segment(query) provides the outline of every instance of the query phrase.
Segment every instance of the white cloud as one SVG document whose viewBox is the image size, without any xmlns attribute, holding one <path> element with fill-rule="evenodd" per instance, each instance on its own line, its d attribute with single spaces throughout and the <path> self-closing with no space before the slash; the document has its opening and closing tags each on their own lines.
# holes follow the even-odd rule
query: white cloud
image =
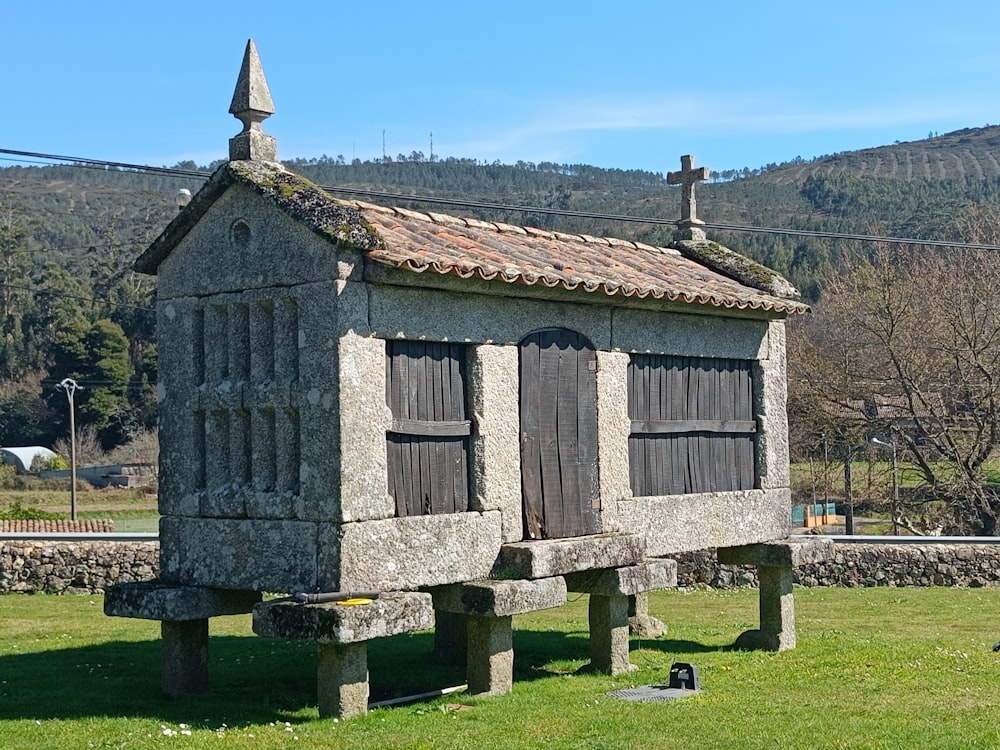
<svg viewBox="0 0 1000 750">
<path fill-rule="evenodd" d="M 990 115 L 984 103 L 962 99 L 949 102 L 935 97 L 933 101 L 910 100 L 891 102 L 884 100 L 874 103 L 800 103 L 769 93 L 750 96 L 662 96 L 577 98 L 528 104 L 507 110 L 520 112 L 524 115 L 505 127 L 488 119 L 472 125 L 480 135 L 455 144 L 459 153 L 525 153 L 542 141 L 550 144 L 561 138 L 583 137 L 588 134 L 638 130 L 656 130 L 719 136 L 794 135 L 891 127 L 946 121 L 968 122 L 970 127 L 982 124 Z"/>
</svg>

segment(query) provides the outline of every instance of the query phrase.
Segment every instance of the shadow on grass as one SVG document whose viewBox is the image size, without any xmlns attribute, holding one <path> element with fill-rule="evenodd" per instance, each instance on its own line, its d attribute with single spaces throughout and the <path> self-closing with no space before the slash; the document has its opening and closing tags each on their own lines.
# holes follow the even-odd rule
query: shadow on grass
<svg viewBox="0 0 1000 750">
<path fill-rule="evenodd" d="M 734 650 L 732 644 L 721 646 L 708 645 L 690 640 L 671 639 L 663 637 L 656 639 L 639 639 L 632 637 L 631 644 L 633 649 L 640 648 L 645 650 L 654 651 L 680 656 L 692 654 Z"/>
<path fill-rule="evenodd" d="M 209 668 L 211 686 L 209 694 L 168 700 L 160 690 L 160 640 L 120 642 L 116 641 L 78 648 L 65 648 L 0 657 L 0 719 L 74 719 L 91 716 L 144 717 L 193 724 L 204 721 L 218 725 L 240 721 L 266 722 L 281 719 L 315 702 L 315 677 L 309 666 L 314 660 L 312 649 L 299 648 L 300 644 L 273 643 L 238 636 L 214 636 L 210 639 Z"/>
<path fill-rule="evenodd" d="M 33 720 L 70 719 L 92 716 L 143 717 L 169 722 L 212 725 L 296 721 L 296 714 L 316 707 L 316 660 L 314 643 L 222 635 L 210 637 L 209 656 L 210 691 L 205 695 L 168 699 L 160 691 L 160 640 L 114 641 L 83 647 L 0 656 L 0 720 L 26 719 Z M 369 641 L 368 648 L 370 698 L 372 702 L 450 687 L 465 682 L 465 664 L 443 663 L 432 658 L 434 633 L 425 632 Z M 589 662 L 589 640 L 586 632 L 514 630 L 515 682 L 525 682 L 564 674 Z M 717 650 L 692 641 L 661 639 L 633 641 L 631 647 L 679 655 Z"/>
</svg>

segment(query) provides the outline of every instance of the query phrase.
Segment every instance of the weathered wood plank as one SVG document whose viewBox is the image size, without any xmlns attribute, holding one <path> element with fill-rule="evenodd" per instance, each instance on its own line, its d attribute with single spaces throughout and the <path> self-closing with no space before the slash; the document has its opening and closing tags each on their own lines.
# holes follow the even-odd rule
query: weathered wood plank
<svg viewBox="0 0 1000 750">
<path fill-rule="evenodd" d="M 519 351 L 521 446 L 522 499 L 525 534 L 530 539 L 542 538 L 544 524 L 539 417 L 539 366 L 540 349 L 537 337 L 528 336 L 521 344 Z"/>
<path fill-rule="evenodd" d="M 578 369 L 580 365 L 580 353 L 574 340 L 563 332 L 558 349 L 554 354 L 557 365 L 557 389 L 554 395 L 556 402 L 556 449 L 558 456 L 559 484 L 562 497 L 562 530 L 560 536 L 582 535 L 584 526 L 582 515 L 583 492 L 580 481 L 582 473 L 579 434 L 579 400 L 581 396 Z"/>
<path fill-rule="evenodd" d="M 471 420 L 451 421 L 443 421 L 400 419 L 394 418 L 391 423 L 390 432 L 418 436 L 440 437 L 459 436 L 466 436 L 471 434 Z"/>
<path fill-rule="evenodd" d="M 636 434 L 668 434 L 701 432 L 710 433 L 735 433 L 754 434 L 757 428 L 756 421 L 730 421 L 703 419 L 689 419 L 687 420 L 648 420 L 644 421 L 632 420 L 631 425 L 631 433 Z"/>
<path fill-rule="evenodd" d="M 558 372 L 559 360 L 558 337 L 554 340 L 549 336 L 541 339 L 539 349 L 538 402 L 540 459 L 543 505 L 543 535 L 547 538 L 559 538 L 565 536 L 563 518 L 563 498 L 559 465 L 557 413 Z"/>
</svg>

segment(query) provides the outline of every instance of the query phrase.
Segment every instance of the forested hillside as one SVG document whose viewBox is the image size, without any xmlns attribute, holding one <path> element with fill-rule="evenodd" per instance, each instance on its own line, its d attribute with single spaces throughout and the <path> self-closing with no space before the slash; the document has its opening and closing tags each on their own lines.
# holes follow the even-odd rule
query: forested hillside
<svg viewBox="0 0 1000 750">
<path fill-rule="evenodd" d="M 90 164 L 36 165 L 0 167 L 0 289 L 3 295 L 3 336 L 0 340 L 0 445 L 51 444 L 68 433 L 66 396 L 53 386 L 64 377 L 75 377 L 83 388 L 77 396 L 79 422 L 93 428 L 106 448 L 155 423 L 156 352 L 153 307 L 154 279 L 133 273 L 130 263 L 176 214 L 175 196 L 180 187 L 195 191 L 212 165 L 175 164 L 185 174 L 155 173 Z M 1000 207 L 1000 127 L 984 127 L 899 144 L 754 169 L 724 169 L 698 188 L 699 217 L 711 224 L 832 233 L 873 234 L 920 239 L 963 240 L 963 221 L 972 207 Z M 364 191 L 355 198 L 572 232 L 633 238 L 656 244 L 667 242 L 673 229 L 663 221 L 679 218 L 680 193 L 660 173 L 547 163 L 487 164 L 463 158 L 428 159 L 418 154 L 348 164 L 341 156 L 291 160 L 288 166 L 330 189 Z M 836 266 L 855 241 L 754 231 L 710 231 L 710 236 L 780 271 L 813 300 L 819 293 L 817 278 L 822 269 Z M 424 203 L 422 197 L 449 199 L 472 205 Z M 517 205 L 517 210 L 501 210 L 483 204 Z M 656 221 L 630 221 L 610 217 L 648 218 Z"/>
</svg>

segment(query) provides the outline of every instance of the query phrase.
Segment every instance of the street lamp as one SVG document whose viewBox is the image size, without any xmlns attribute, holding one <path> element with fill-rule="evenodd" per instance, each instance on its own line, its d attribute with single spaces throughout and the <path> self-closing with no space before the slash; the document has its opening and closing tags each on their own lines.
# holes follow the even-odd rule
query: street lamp
<svg viewBox="0 0 1000 750">
<path fill-rule="evenodd" d="M 75 380 L 67 377 L 57 384 L 57 388 L 66 392 L 69 404 L 71 449 L 71 520 L 77 521 L 76 506 L 76 493 L 77 489 L 76 484 L 76 447 L 74 395 L 77 390 L 82 390 Z"/>
<path fill-rule="evenodd" d="M 877 445 L 891 448 L 892 472 L 892 526 L 894 536 L 899 534 L 898 522 L 899 510 L 899 486 L 898 475 L 897 452 L 897 446 L 895 441 L 888 443 L 873 437 L 870 442 Z"/>
</svg>

